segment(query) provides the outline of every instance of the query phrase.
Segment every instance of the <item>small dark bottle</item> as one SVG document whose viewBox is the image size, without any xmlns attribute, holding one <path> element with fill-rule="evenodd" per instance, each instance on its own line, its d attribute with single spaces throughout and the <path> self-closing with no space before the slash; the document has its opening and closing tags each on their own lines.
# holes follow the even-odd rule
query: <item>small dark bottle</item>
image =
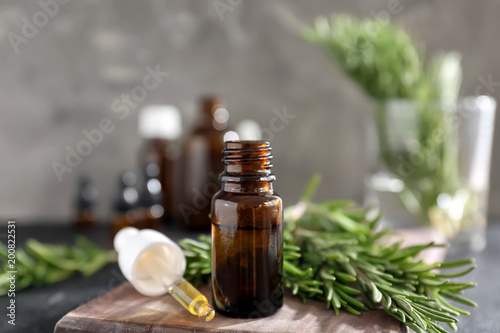
<svg viewBox="0 0 500 333">
<path fill-rule="evenodd" d="M 228 126 L 229 114 L 227 110 L 216 97 L 205 97 L 202 101 L 202 107 L 201 122 L 186 139 L 183 151 L 183 177 L 182 200 L 179 210 L 182 220 L 187 228 L 191 230 L 204 231 L 209 231 L 210 227 L 210 221 L 209 216 L 211 199 L 220 186 L 218 176 L 224 167 L 220 162 L 222 158 L 222 151 L 224 148 L 224 133 Z"/>
<path fill-rule="evenodd" d="M 114 204 L 114 215 L 111 221 L 113 236 L 120 230 L 127 227 L 134 227 L 138 219 L 137 209 L 138 197 L 138 193 L 135 187 L 136 181 L 137 180 L 135 174 L 131 172 L 127 172 L 120 175 L 118 183 L 118 190 L 117 197 Z"/>
<path fill-rule="evenodd" d="M 169 105 L 147 105 L 140 111 L 138 122 L 138 129 L 140 136 L 144 139 L 144 143 L 141 148 L 139 155 L 139 162 L 141 166 L 146 166 L 152 164 L 158 165 L 160 174 L 156 177 L 160 182 L 162 190 L 162 200 L 161 204 L 164 210 L 162 219 L 168 222 L 178 219 L 177 212 L 180 198 L 179 191 L 180 156 L 181 152 L 179 143 L 179 139 L 182 133 L 181 114 L 176 107 Z"/>
<path fill-rule="evenodd" d="M 273 191 L 272 182 L 276 178 L 271 172 L 271 147 L 267 141 L 230 141 L 225 143 L 224 158 L 225 169 L 220 176 L 223 188 L 213 197 L 211 211 L 212 233 L 212 286 L 214 306 L 219 313 L 230 317 L 253 318 L 268 316 L 276 312 L 283 305 L 283 294 L 282 213 L 282 199 Z"/>
<path fill-rule="evenodd" d="M 81 175 L 78 180 L 78 186 L 76 202 L 76 216 L 74 222 L 75 226 L 80 229 L 87 229 L 95 226 L 97 220 L 93 210 L 97 197 L 97 190 L 92 181 L 90 177 L 86 175 Z"/>
<path fill-rule="evenodd" d="M 160 170 L 159 165 L 152 163 L 145 166 L 143 172 L 143 183 L 142 188 L 139 194 L 139 204 L 137 221 L 134 226 L 139 229 L 159 229 L 164 212 L 161 199 L 162 199 L 161 193 L 162 189 L 161 184 L 158 178 Z"/>
</svg>

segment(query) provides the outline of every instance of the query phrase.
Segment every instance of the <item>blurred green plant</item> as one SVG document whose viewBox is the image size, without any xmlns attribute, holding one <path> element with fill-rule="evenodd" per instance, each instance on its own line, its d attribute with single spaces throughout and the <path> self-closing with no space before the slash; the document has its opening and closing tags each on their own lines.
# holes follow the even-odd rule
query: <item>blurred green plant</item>
<svg viewBox="0 0 500 333">
<path fill-rule="evenodd" d="M 380 160 L 387 171 L 403 182 L 404 188 L 398 195 L 408 211 L 419 221 L 424 224 L 434 223 L 439 229 L 451 236 L 457 230 L 451 230 L 450 226 L 456 224 L 446 211 L 438 209 L 437 202 L 438 196 L 444 193 L 449 195 L 452 199 L 458 195 L 462 198 L 464 190 L 459 177 L 457 138 L 452 119 L 460 88 L 462 77 L 460 55 L 455 52 L 440 54 L 427 61 L 424 56 L 424 50 L 413 37 L 398 26 L 378 20 L 359 20 L 342 14 L 331 18 L 319 17 L 313 26 L 304 30 L 304 39 L 323 48 L 343 70 L 375 102 L 374 121 L 377 130 Z M 400 138 L 394 143 L 394 135 L 398 130 L 398 117 L 411 117 L 415 115 L 412 125 L 417 129 L 413 137 Z M 402 161 L 412 161 L 411 155 L 420 157 L 419 164 L 412 166 L 411 172 L 401 174 Z M 390 112 L 389 105 L 395 101 L 399 101 L 400 108 Z M 415 113 L 404 116 L 404 112 Z"/>
<path fill-rule="evenodd" d="M 16 282 L 15 286 L 17 291 L 33 286 L 36 287 L 51 284 L 64 280 L 74 275 L 79 274 L 86 276 L 91 275 L 98 271 L 108 263 L 116 261 L 116 253 L 113 251 L 106 251 L 101 249 L 85 237 L 79 236 L 76 240 L 76 244 L 72 246 L 45 244 L 41 243 L 34 239 L 27 239 L 25 247 L 16 249 L 15 264 L 15 269 L 9 268 L 7 247 L 0 243 L 0 263 L 3 267 L 0 277 L 0 295 L 4 295 L 8 292 L 10 283 L 7 279 L 9 275 L 8 271 L 17 271 L 16 276 Z"/>
<path fill-rule="evenodd" d="M 369 218 L 367 210 L 355 208 L 354 203 L 350 201 L 331 200 L 317 203 L 310 201 L 321 178 L 316 175 L 309 184 L 302 199 L 297 205 L 286 208 L 284 212 L 284 265 L 284 284 L 295 295 L 301 296 L 305 303 L 308 298 L 318 299 L 325 302 L 327 308 L 333 308 L 337 315 L 341 308 L 357 316 L 363 311 L 380 307 L 393 317 L 407 325 L 417 333 L 428 332 L 447 332 L 441 327 L 441 323 L 446 323 L 456 332 L 459 315 L 468 315 L 470 313 L 453 305 L 448 300 L 456 301 L 468 306 L 478 306 L 461 295 L 464 290 L 476 286 L 472 282 L 453 282 L 448 279 L 465 275 L 474 269 L 473 260 L 468 259 L 452 262 L 428 264 L 417 258 L 424 249 L 443 246 L 433 243 L 403 248 L 401 242 L 389 242 L 390 229 L 377 230 L 379 217 Z M 207 236 L 200 236 L 198 240 L 185 239 L 178 242 L 184 251 L 187 262 L 185 278 L 195 284 L 208 281 L 211 273 L 211 239 Z M 455 268 L 465 266 L 461 271 L 447 274 L 435 271 L 439 269 Z"/>
</svg>

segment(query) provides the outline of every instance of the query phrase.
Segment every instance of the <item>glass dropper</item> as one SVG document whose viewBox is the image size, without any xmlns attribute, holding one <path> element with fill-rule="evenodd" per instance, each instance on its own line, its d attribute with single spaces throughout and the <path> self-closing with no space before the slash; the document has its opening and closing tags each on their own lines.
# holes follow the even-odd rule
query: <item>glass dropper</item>
<svg viewBox="0 0 500 333">
<path fill-rule="evenodd" d="M 149 250 L 144 253 L 139 260 L 138 264 L 138 268 L 147 272 L 156 282 L 164 287 L 166 292 L 170 293 L 179 303 L 191 313 L 206 321 L 210 321 L 214 318 L 215 314 L 214 308 L 209 304 L 207 298 L 186 280 L 179 276 L 172 275 L 168 274 L 169 271 L 167 267 L 168 263 L 164 259 L 164 257 L 157 255 L 157 251 Z"/>
<path fill-rule="evenodd" d="M 124 275 L 132 284 L 138 292 L 147 296 L 158 296 L 169 293 L 185 308 L 192 314 L 206 321 L 213 320 L 215 313 L 214 308 L 208 303 L 207 298 L 182 277 L 186 268 L 186 262 L 183 252 L 177 244 L 160 232 L 148 229 L 140 230 L 133 228 L 125 228 L 118 232 L 114 240 L 114 246 L 118 254 L 119 267 Z"/>
</svg>

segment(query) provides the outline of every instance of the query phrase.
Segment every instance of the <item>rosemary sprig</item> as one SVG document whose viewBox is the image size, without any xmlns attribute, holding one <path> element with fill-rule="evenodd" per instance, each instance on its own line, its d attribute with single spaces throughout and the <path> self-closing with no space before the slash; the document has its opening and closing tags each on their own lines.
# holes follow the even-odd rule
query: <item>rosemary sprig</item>
<svg viewBox="0 0 500 333">
<path fill-rule="evenodd" d="M 378 20 L 359 20 L 347 15 L 337 15 L 330 18 L 318 17 L 313 27 L 307 28 L 304 32 L 304 38 L 310 42 L 325 49 L 351 79 L 355 82 L 371 97 L 376 100 L 399 99 L 419 99 L 434 91 L 431 87 L 424 69 L 424 52 L 413 37 L 398 27 Z"/>
<path fill-rule="evenodd" d="M 30 239 L 26 241 L 25 248 L 16 248 L 15 267 L 13 270 L 10 266 L 7 249 L 4 244 L 0 244 L 0 264 L 2 267 L 2 273 L 0 273 L 0 295 L 6 295 L 9 289 L 8 271 L 17 271 L 16 276 L 16 290 L 21 290 L 33 286 L 41 286 L 55 283 L 68 278 L 76 274 L 81 274 L 85 276 L 93 274 L 101 269 L 105 265 L 110 262 L 116 261 L 116 255 L 114 251 L 106 251 L 101 249 L 85 237 L 79 236 L 76 240 L 76 244 L 72 247 L 61 245 L 43 244 L 34 239 Z"/>
<path fill-rule="evenodd" d="M 314 177 L 306 191 L 306 195 L 299 204 L 286 208 L 284 214 L 284 282 L 286 287 L 305 301 L 309 298 L 315 298 L 323 301 L 338 314 L 341 309 L 358 316 L 363 311 L 381 306 L 386 312 L 418 333 L 425 332 L 446 332 L 441 325 L 446 323 L 456 332 L 459 315 L 468 315 L 468 312 L 451 304 L 449 300 L 476 307 L 475 303 L 461 296 L 464 290 L 475 286 L 474 283 L 451 282 L 448 278 L 462 276 L 474 269 L 473 260 L 464 260 L 452 262 L 428 264 L 416 259 L 420 252 L 428 248 L 442 246 L 433 243 L 403 248 L 400 243 L 387 243 L 387 236 L 391 235 L 388 229 L 377 231 L 378 217 L 369 219 L 366 209 L 356 209 L 351 201 L 328 201 L 314 204 L 311 199 L 316 187 L 319 183 L 319 177 Z M 185 278 L 197 284 L 210 278 L 210 237 L 201 235 L 198 241 L 186 239 L 179 242 L 185 252 L 188 263 Z M 438 273 L 437 269 L 455 268 L 465 266 L 461 273 Z"/>
<path fill-rule="evenodd" d="M 196 286 L 203 282 L 207 282 L 211 272 L 211 237 L 204 235 L 199 235 L 198 241 L 187 238 L 179 241 L 179 244 L 183 249 L 186 260 L 186 269 L 184 277 L 194 285 Z"/>
</svg>

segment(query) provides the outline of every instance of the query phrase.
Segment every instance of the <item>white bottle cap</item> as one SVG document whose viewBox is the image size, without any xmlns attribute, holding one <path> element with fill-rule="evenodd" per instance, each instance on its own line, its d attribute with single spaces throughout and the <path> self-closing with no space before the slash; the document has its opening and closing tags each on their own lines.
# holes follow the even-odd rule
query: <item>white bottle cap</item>
<svg viewBox="0 0 500 333">
<path fill-rule="evenodd" d="M 186 268 L 186 261 L 183 253 L 180 247 L 170 239 L 158 231 L 148 229 L 140 230 L 130 227 L 121 230 L 117 233 L 114 239 L 114 247 L 118 254 L 118 263 L 121 270 L 125 277 L 135 288 L 140 293 L 147 296 L 159 296 L 168 292 L 166 285 L 174 283 L 183 276 Z"/>
<path fill-rule="evenodd" d="M 139 115 L 138 124 L 138 133 L 144 138 L 150 139 L 155 138 L 173 140 L 180 138 L 182 131 L 181 115 L 179 110 L 175 106 L 169 105 L 148 105 L 143 107 Z"/>
</svg>

